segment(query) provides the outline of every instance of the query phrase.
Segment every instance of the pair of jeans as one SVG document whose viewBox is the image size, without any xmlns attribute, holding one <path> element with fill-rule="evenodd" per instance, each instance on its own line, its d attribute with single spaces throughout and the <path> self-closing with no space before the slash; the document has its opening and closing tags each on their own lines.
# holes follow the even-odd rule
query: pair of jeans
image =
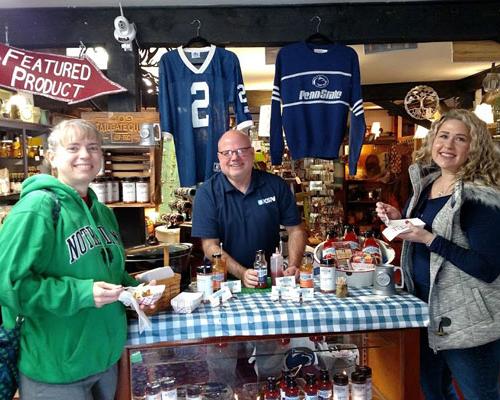
<svg viewBox="0 0 500 400">
<path fill-rule="evenodd" d="M 426 400 L 456 400 L 458 397 L 452 383 L 453 378 L 457 384 L 466 400 L 500 400 L 499 387 L 500 361 L 500 340 L 472 348 L 446 350 L 435 352 L 429 347 L 427 329 L 422 329 L 420 344 L 420 382 Z"/>
<path fill-rule="evenodd" d="M 19 390 L 21 399 L 26 400 L 114 400 L 117 383 L 118 371 L 117 364 L 115 364 L 104 372 L 93 375 L 78 381 L 66 384 L 51 384 L 35 381 L 27 377 L 21 372 Z"/>
</svg>

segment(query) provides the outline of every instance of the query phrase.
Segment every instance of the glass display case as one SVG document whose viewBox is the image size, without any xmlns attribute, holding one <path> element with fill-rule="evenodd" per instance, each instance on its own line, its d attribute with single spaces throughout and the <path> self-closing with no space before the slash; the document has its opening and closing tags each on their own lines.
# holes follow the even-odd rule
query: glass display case
<svg viewBox="0 0 500 400">
<path fill-rule="evenodd" d="M 178 399 L 228 399 L 249 400 L 262 399 L 268 377 L 273 376 L 279 380 L 285 371 L 291 371 L 296 379 L 302 399 L 306 373 L 314 373 L 319 380 L 320 369 L 327 369 L 331 380 L 336 373 L 350 376 L 357 366 L 370 366 L 373 378 L 373 399 L 419 399 L 418 370 L 418 329 L 400 329 L 339 334 L 297 335 L 270 335 L 259 337 L 235 337 L 213 338 L 194 341 L 165 342 L 151 345 L 128 346 L 122 358 L 120 368 L 120 379 L 117 400 L 153 400 L 163 389 L 163 396 L 169 390 L 174 390 Z M 198 392 L 197 397 L 190 392 Z"/>
</svg>

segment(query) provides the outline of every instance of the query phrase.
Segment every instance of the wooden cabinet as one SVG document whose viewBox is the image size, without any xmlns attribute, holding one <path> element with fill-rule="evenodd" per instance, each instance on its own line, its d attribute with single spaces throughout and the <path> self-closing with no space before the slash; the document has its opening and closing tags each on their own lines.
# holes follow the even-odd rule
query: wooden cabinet
<svg viewBox="0 0 500 400">
<path fill-rule="evenodd" d="M 154 207 L 160 203 L 160 179 L 161 151 L 160 146 L 120 145 L 103 145 L 105 169 L 106 175 L 115 178 L 120 181 L 120 201 L 108 204 L 109 207 Z M 142 178 L 149 184 L 149 202 L 123 202 L 123 182 L 126 180 L 136 181 Z"/>
</svg>

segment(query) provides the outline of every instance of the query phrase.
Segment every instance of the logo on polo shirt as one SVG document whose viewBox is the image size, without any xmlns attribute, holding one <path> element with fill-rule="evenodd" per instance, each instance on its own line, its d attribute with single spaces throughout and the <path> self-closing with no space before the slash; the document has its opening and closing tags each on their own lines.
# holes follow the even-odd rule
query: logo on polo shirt
<svg viewBox="0 0 500 400">
<path fill-rule="evenodd" d="M 272 196 L 267 198 L 257 200 L 258 205 L 262 205 L 267 204 L 274 202 L 276 202 L 276 196 Z"/>
</svg>

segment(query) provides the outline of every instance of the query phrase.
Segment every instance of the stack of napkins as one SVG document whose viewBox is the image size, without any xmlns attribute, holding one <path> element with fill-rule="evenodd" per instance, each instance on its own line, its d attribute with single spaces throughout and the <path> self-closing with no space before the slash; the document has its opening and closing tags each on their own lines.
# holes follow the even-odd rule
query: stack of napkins
<svg viewBox="0 0 500 400">
<path fill-rule="evenodd" d="M 398 235 L 402 233 L 408 232 L 409 230 L 407 222 L 409 222 L 414 225 L 418 227 L 424 227 L 426 223 L 418 218 L 409 218 L 405 219 L 389 220 L 386 224 L 387 226 L 382 233 L 387 240 L 391 241 Z"/>
</svg>

